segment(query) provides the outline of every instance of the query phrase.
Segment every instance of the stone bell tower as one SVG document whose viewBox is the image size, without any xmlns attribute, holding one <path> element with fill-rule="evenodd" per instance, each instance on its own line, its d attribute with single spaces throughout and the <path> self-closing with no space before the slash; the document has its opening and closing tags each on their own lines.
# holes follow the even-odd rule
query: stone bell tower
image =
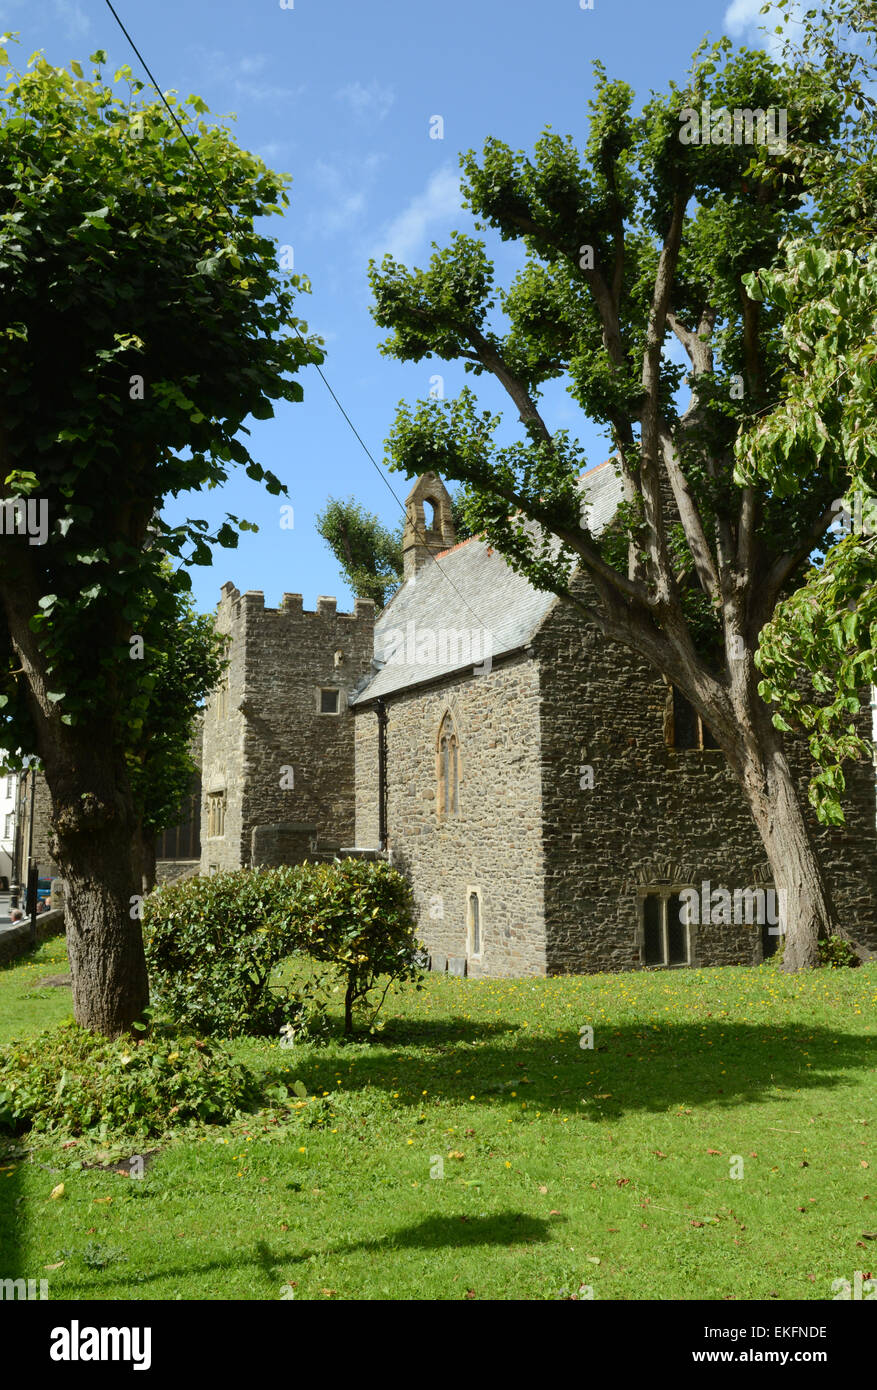
<svg viewBox="0 0 877 1390">
<path fill-rule="evenodd" d="M 405 581 L 413 579 L 419 570 L 436 554 L 453 546 L 456 542 L 456 535 L 452 519 L 450 496 L 437 473 L 427 472 L 418 478 L 406 499 L 406 517 L 402 539 Z"/>
</svg>

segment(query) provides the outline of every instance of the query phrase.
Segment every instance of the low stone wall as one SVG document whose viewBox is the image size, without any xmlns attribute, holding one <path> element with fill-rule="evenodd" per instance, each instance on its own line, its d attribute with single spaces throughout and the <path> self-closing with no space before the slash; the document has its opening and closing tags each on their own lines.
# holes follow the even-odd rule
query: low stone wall
<svg viewBox="0 0 877 1390">
<path fill-rule="evenodd" d="M 156 881 L 157 885 L 173 882 L 182 879 L 197 876 L 200 871 L 200 860 L 156 860 Z"/>
<path fill-rule="evenodd" d="M 28 952 L 32 947 L 30 918 L 21 923 L 0 932 L 0 965 L 7 964 Z M 38 915 L 36 925 L 36 939 L 38 944 L 51 937 L 63 935 L 65 930 L 64 909 L 60 908 Z"/>
</svg>

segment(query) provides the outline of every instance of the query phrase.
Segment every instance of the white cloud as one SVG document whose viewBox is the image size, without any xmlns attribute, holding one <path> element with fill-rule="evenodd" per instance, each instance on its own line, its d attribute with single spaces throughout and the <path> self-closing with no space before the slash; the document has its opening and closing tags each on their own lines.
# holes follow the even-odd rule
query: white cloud
<svg viewBox="0 0 877 1390">
<path fill-rule="evenodd" d="M 262 75 L 269 61 L 267 56 L 262 54 L 250 54 L 231 59 L 223 51 L 211 50 L 198 46 L 193 51 L 197 60 L 210 75 L 211 79 L 230 84 L 235 97 L 256 103 L 273 103 L 281 108 L 300 97 L 306 90 L 306 84 L 302 83 L 294 87 L 273 84 L 264 79 Z"/>
<path fill-rule="evenodd" d="M 335 92 L 335 98 L 346 103 L 358 118 L 373 118 L 379 121 L 384 119 L 393 105 L 395 98 L 392 89 L 383 87 L 374 79 L 367 87 L 358 81 L 346 85 Z"/>
<path fill-rule="evenodd" d="M 775 10 L 762 16 L 761 11 L 764 0 L 733 0 L 725 12 L 724 23 L 729 34 L 734 38 L 743 40 L 748 46 L 765 48 L 775 58 L 781 57 L 784 37 L 773 32 L 781 24 L 790 37 L 800 36 L 801 23 L 794 17 L 802 12 L 797 2 L 791 9 L 791 17 L 787 22 L 783 15 Z"/>
<path fill-rule="evenodd" d="M 367 193 L 373 182 L 377 170 L 387 156 L 379 153 L 373 153 L 360 160 L 346 160 L 341 165 L 320 160 L 314 165 L 314 178 L 327 195 L 326 202 L 318 209 L 314 209 L 309 219 L 309 232 L 314 235 L 334 234 L 352 229 L 356 225 L 362 226 L 367 205 Z"/>
<path fill-rule="evenodd" d="M 91 21 L 77 0 L 54 0 L 54 7 L 56 15 L 64 26 L 66 37 L 74 40 L 83 37 L 91 30 Z"/>
<path fill-rule="evenodd" d="M 424 247 L 434 231 L 443 223 L 458 216 L 461 210 L 460 176 L 448 165 L 439 169 L 431 176 L 424 192 L 416 195 L 407 206 L 388 226 L 371 253 L 378 261 L 386 252 L 404 263 Z"/>
</svg>

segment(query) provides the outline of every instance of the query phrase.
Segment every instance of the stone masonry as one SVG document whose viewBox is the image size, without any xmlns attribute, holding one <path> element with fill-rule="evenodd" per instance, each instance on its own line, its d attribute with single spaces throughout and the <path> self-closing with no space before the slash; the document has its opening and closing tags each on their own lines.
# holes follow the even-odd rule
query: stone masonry
<svg viewBox="0 0 877 1390">
<path fill-rule="evenodd" d="M 385 722 L 387 857 L 409 877 L 432 968 L 477 977 L 634 970 L 655 963 L 656 922 L 662 922 L 665 965 L 757 964 L 776 943 L 765 923 L 694 921 L 670 937 L 670 907 L 684 888 L 759 892 L 772 887 L 769 865 L 746 803 L 720 750 L 684 744 L 685 711 L 666 680 L 627 649 L 604 639 L 572 606 L 531 586 L 481 539 L 455 544 L 448 494 L 436 474 L 425 474 L 409 492 L 404 535 L 405 581 L 376 621 L 372 603 L 358 600 L 353 614 L 337 613 L 334 599 L 318 599 L 316 612 L 304 612 L 300 595 L 285 595 L 279 609 L 265 608 L 264 595 L 223 587 L 216 625 L 232 637 L 228 678 L 208 703 L 204 721 L 201 870 L 293 862 L 343 848 L 376 855 L 380 845 L 381 717 Z M 877 834 L 874 769 L 864 762 L 848 770 L 845 827 L 824 829 L 811 820 L 844 933 L 865 948 L 877 949 Z M 605 465 L 585 476 L 593 533 L 610 522 L 618 502 L 614 471 Z M 787 749 L 806 807 L 810 767 L 806 741 L 792 739 Z"/>
<path fill-rule="evenodd" d="M 410 877 L 417 906 L 421 935 L 436 963 L 450 957 L 469 957 L 469 975 L 510 976 L 547 973 L 544 927 L 544 875 L 541 827 L 541 787 L 538 664 L 521 654 L 507 661 L 496 662 L 488 675 L 461 674 L 428 689 L 405 692 L 388 702 L 387 750 L 389 771 L 388 826 L 392 862 Z M 367 705 L 356 714 L 357 758 L 357 845 L 377 845 L 377 716 Z M 460 735 L 460 815 L 442 820 L 436 809 L 437 733 L 448 710 Z M 482 958 L 473 958 L 468 943 L 469 898 L 474 889 L 480 891 L 485 926 Z"/>
<path fill-rule="evenodd" d="M 374 603 L 358 599 L 354 613 L 337 613 L 335 598 L 319 598 L 315 612 L 303 611 L 301 595 L 285 594 L 278 609 L 266 608 L 262 592 L 241 593 L 227 582 L 217 612 L 216 629 L 231 635 L 230 664 L 223 684 L 212 696 L 205 711 L 202 780 L 202 872 L 250 865 L 289 862 L 304 857 L 315 841 L 337 846 L 352 845 L 354 834 L 354 765 L 352 721 L 346 711 L 350 694 L 370 667 L 373 653 Z M 211 799 L 224 810 L 224 834 L 212 834 Z M 325 693 L 325 702 L 338 712 L 321 712 Z"/>
<path fill-rule="evenodd" d="M 642 894 L 646 888 L 712 885 L 743 889 L 771 883 L 771 870 L 743 795 L 720 750 L 674 748 L 669 737 L 671 689 L 665 681 L 626 648 L 608 642 L 569 605 L 558 601 L 532 644 L 540 665 L 542 829 L 546 879 L 546 935 L 549 972 L 637 968 L 642 960 Z M 810 817 L 844 933 L 866 946 L 877 947 L 877 847 L 874 822 L 874 776 L 864 762 L 849 769 L 845 828 L 825 830 Z M 691 965 L 756 963 L 762 959 L 762 935 L 758 925 L 709 923 L 691 926 Z M 804 741 L 788 740 L 788 753 L 805 807 L 810 768 Z M 580 767 L 593 768 L 593 789 L 581 788 Z"/>
</svg>

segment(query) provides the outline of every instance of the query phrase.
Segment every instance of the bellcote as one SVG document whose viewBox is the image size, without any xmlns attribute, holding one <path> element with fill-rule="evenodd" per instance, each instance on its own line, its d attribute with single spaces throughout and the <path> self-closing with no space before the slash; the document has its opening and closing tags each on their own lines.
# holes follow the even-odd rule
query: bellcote
<svg viewBox="0 0 877 1390">
<path fill-rule="evenodd" d="M 405 581 L 412 579 L 433 556 L 453 546 L 457 540 L 452 518 L 451 499 L 438 473 L 426 472 L 418 478 L 406 499 L 406 516 L 402 541 Z"/>
</svg>

